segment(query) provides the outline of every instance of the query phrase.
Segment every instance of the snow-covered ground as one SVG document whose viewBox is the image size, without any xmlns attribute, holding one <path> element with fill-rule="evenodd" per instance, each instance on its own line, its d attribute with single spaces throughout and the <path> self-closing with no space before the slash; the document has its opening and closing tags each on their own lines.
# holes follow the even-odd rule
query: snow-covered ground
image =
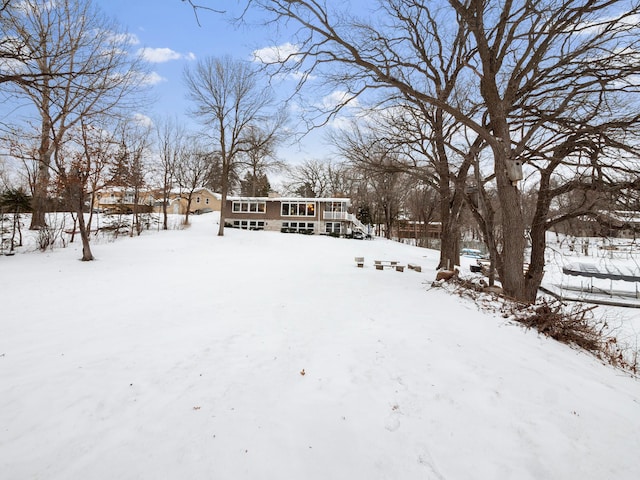
<svg viewBox="0 0 640 480">
<path fill-rule="evenodd" d="M 0 259 L 0 479 L 24 479 L 297 479 L 595 479 L 637 480 L 640 476 L 640 381 L 599 362 L 595 358 L 521 328 L 500 317 L 479 312 L 473 303 L 431 287 L 438 252 L 382 240 L 366 241 L 227 229 L 224 237 L 217 237 L 213 214 L 194 217 L 191 229 L 152 233 L 93 246 L 96 262 L 80 262 L 79 244 L 45 253 L 31 252 Z M 423 273 L 374 269 L 375 259 L 421 264 Z M 637 322 L 640 310 L 627 309 L 624 321 Z M 355 256 L 365 256 L 365 268 L 356 268 Z"/>
</svg>

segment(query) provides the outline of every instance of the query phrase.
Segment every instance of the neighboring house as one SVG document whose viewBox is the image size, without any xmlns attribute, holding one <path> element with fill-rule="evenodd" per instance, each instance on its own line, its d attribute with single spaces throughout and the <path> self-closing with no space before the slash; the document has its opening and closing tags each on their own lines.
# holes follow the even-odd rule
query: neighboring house
<svg viewBox="0 0 640 480">
<path fill-rule="evenodd" d="M 637 238 L 638 234 L 640 231 L 640 212 L 632 210 L 616 210 L 618 211 L 604 212 L 600 212 L 600 222 L 599 222 L 602 233 L 606 233 L 610 236 L 618 236 L 617 234 L 611 234 L 616 230 L 620 232 L 619 236 L 627 238 Z M 609 225 L 609 232 L 602 231 L 605 225 Z M 604 218 L 605 222 L 602 221 Z"/>
<path fill-rule="evenodd" d="M 442 230 L 442 226 L 440 222 L 430 222 L 426 223 L 422 221 L 398 220 L 395 225 L 391 236 L 400 239 L 440 239 Z"/>
<path fill-rule="evenodd" d="M 134 193 L 132 189 L 126 189 L 122 187 L 105 187 L 95 195 L 93 208 L 104 212 L 131 213 L 134 209 Z M 194 190 L 190 207 L 190 213 L 204 213 L 212 211 L 220 211 L 221 201 L 221 195 L 216 193 L 205 187 L 201 187 Z M 136 211 L 146 213 L 151 212 L 162 213 L 162 192 L 146 190 L 139 191 Z M 167 212 L 171 214 L 185 214 L 187 207 L 187 193 L 176 189 L 170 192 Z"/>
<path fill-rule="evenodd" d="M 212 191 L 205 187 L 201 187 L 194 190 L 192 197 L 190 208 L 190 213 L 205 213 L 213 211 L 220 211 L 221 207 L 221 195 Z M 173 189 L 169 195 L 169 204 L 167 209 L 167 213 L 172 214 L 185 214 L 187 209 L 187 203 L 188 193 L 183 190 Z M 156 213 L 162 213 L 162 200 L 160 194 L 153 209 Z"/>
<path fill-rule="evenodd" d="M 135 204 L 138 203 L 134 211 L 148 213 L 152 211 L 155 199 L 152 192 L 147 190 L 139 190 L 138 195 L 137 202 L 135 202 L 135 193 L 133 189 L 121 187 L 105 187 L 95 194 L 94 200 L 93 209 L 103 212 L 122 213 L 133 213 Z"/>
<path fill-rule="evenodd" d="M 348 212 L 350 205 L 350 200 L 346 198 L 302 198 L 288 197 L 284 198 L 258 197 L 228 197 L 224 207 L 225 225 L 232 227 L 246 229 L 261 229 L 274 231 L 345 235 L 358 231 L 365 233 L 367 228 L 352 214 Z"/>
</svg>

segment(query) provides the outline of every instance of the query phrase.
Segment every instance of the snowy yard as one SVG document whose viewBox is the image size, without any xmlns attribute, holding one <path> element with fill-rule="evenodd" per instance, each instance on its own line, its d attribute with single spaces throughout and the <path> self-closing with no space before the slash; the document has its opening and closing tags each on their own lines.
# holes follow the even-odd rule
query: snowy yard
<svg viewBox="0 0 640 480">
<path fill-rule="evenodd" d="M 45 253 L 31 252 L 0 259 L 0 478 L 61 480 L 194 479 L 362 480 L 385 479 L 594 479 L 637 480 L 640 476 L 640 382 L 590 356 L 511 324 L 507 319 L 479 312 L 473 303 L 430 287 L 439 252 L 382 240 L 367 241 L 227 229 L 224 237 L 217 237 L 213 214 L 194 217 L 191 229 L 160 232 L 93 245 L 94 262 L 80 263 L 79 244 Z M 374 259 L 420 264 L 423 272 L 374 269 Z M 616 318 L 637 325 L 640 309 L 628 309 Z M 356 268 L 355 256 L 365 256 L 365 268 Z"/>
</svg>

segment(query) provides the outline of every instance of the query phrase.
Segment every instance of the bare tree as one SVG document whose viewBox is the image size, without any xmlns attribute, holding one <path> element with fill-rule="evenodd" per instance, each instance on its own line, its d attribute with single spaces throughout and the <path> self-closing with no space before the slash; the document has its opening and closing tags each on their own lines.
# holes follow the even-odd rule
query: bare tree
<svg viewBox="0 0 640 480">
<path fill-rule="evenodd" d="M 197 24 L 200 26 L 200 22 L 199 13 L 200 10 L 204 10 L 213 12 L 218 13 L 224 13 L 224 10 L 215 9 L 211 7 L 202 5 L 192 0 L 181 0 L 182 2 L 186 2 L 192 7 Z M 4 1 L 10 1 L 6 0 Z"/>
<path fill-rule="evenodd" d="M 336 161 L 329 159 L 320 160 L 316 159 L 307 159 L 298 164 L 290 165 L 287 169 L 287 178 L 284 185 L 287 191 L 298 196 L 313 198 L 318 197 L 343 196 L 351 192 L 353 188 L 354 179 L 348 165 L 343 162 Z"/>
<path fill-rule="evenodd" d="M 51 77 L 58 76 L 64 72 L 50 72 L 47 74 L 41 72 L 29 71 L 15 68 L 15 65 L 37 61 L 38 52 L 30 51 L 24 39 L 13 35 L 5 35 L 5 32 L 10 32 L 13 27 L 13 21 L 12 16 L 16 8 L 20 8 L 19 2 L 15 0 L 2 0 L 0 3 L 0 30 L 3 34 L 0 40 L 0 86 L 6 83 L 10 83 L 18 85 L 26 85 L 44 77 L 45 75 Z M 65 70 L 64 73 L 68 74 L 71 70 Z"/>
<path fill-rule="evenodd" d="M 392 168 L 397 172 L 412 176 L 416 185 L 430 185 L 438 194 L 438 215 L 442 226 L 439 268 L 459 264 L 460 240 L 460 215 L 464 205 L 467 174 L 481 143 L 476 136 L 476 144 L 469 143 L 459 125 L 443 114 L 440 109 L 416 102 L 408 103 L 401 98 L 398 104 L 369 114 L 367 123 L 353 123 L 351 128 L 339 130 L 331 135 L 331 141 L 341 154 L 356 168 L 384 173 Z M 380 158 L 386 158 L 386 162 L 381 163 Z"/>
<path fill-rule="evenodd" d="M 463 22 L 470 29 L 477 47 L 481 79 L 480 92 L 485 103 L 486 128 L 491 135 L 486 137 L 494 162 L 495 186 L 500 206 L 500 222 L 503 238 L 496 265 L 507 291 L 517 298 L 529 301 L 534 299 L 543 276 L 546 231 L 561 218 L 553 213 L 553 201 L 570 191 L 618 189 L 626 184 L 621 175 L 636 169 L 635 162 L 640 117 L 635 110 L 624 106 L 637 101 L 640 90 L 630 79 L 640 71 L 636 53 L 640 45 L 637 20 L 640 6 L 601 1 L 585 2 L 566 0 L 560 3 L 544 2 L 506 5 L 495 15 L 484 5 L 450 1 Z M 522 197 L 517 185 L 518 176 L 514 169 L 520 162 L 535 169 L 538 187 L 536 208 L 531 221 L 530 235 L 532 247 L 529 267 L 523 277 L 520 261 L 525 242 L 526 217 L 522 208 Z M 572 215 L 586 214 L 587 210 L 578 209 Z M 554 187 L 555 180 L 563 179 L 559 187 Z"/>
<path fill-rule="evenodd" d="M 177 153 L 176 163 L 174 167 L 176 180 L 180 191 L 180 197 L 186 199 L 186 204 L 184 224 L 188 225 L 193 197 L 195 190 L 203 186 L 205 181 L 210 175 L 210 169 L 215 162 L 213 153 L 207 151 L 197 140 L 191 139 L 188 144 L 183 146 Z"/>
<path fill-rule="evenodd" d="M 151 127 L 132 120 L 120 123 L 118 127 L 116 137 L 118 144 L 117 149 L 110 167 L 110 177 L 107 183 L 111 186 L 122 188 L 122 192 L 120 213 L 130 213 L 132 217 L 131 228 L 128 235 L 140 234 L 143 228 L 142 215 L 150 212 L 152 206 L 145 202 L 145 194 L 148 198 L 150 194 L 148 187 L 148 152 L 151 142 Z M 124 204 L 132 206 L 126 208 Z M 131 211 L 122 211 L 124 208 Z"/>
<path fill-rule="evenodd" d="M 23 240 L 20 217 L 22 213 L 30 212 L 30 197 L 22 187 L 9 186 L 9 183 L 0 170 L 0 243 L 1 241 L 0 250 L 5 250 L 7 247 L 6 242 L 8 242 L 8 253 L 11 254 L 14 250 L 15 246 L 23 246 Z M 4 239 L 5 227 L 4 223 L 5 219 L 4 214 L 8 212 L 11 213 L 11 235 L 9 239 Z"/>
<path fill-rule="evenodd" d="M 132 60 L 127 51 L 127 36 L 112 22 L 105 18 L 89 0 L 64 0 L 53 2 L 43 2 L 36 0 L 25 0 L 21 2 L 10 3 L 3 14 L 4 33 L 20 46 L 21 55 L 4 64 L 9 73 L 29 78 L 29 82 L 16 82 L 15 93 L 29 99 L 36 109 L 39 120 L 38 170 L 33 193 L 33 212 L 31 228 L 44 226 L 51 161 L 56 149 L 60 148 L 68 131 L 84 117 L 112 112 L 119 108 L 131 105 L 140 98 L 127 96 L 145 81 L 139 60 Z"/>
<path fill-rule="evenodd" d="M 477 136 L 491 158 L 491 172 L 483 176 L 494 185 L 500 207 L 496 226 L 502 234 L 494 259 L 506 294 L 522 301 L 532 301 L 542 280 L 544 261 L 544 233 L 554 223 L 549 211 L 555 197 L 570 188 L 613 188 L 616 164 L 633 162 L 639 116 L 633 107 L 640 93 L 634 78 L 640 70 L 638 23 L 640 5 L 622 0 L 542 0 L 535 2 L 520 0 L 497 3 L 489 0 L 445 0 L 438 2 L 411 0 L 381 0 L 378 20 L 350 16 L 347 8 L 310 0 L 249 0 L 249 4 L 262 8 L 274 22 L 287 22 L 300 27 L 293 42 L 299 49 L 277 62 L 278 71 L 295 70 L 301 80 L 299 91 L 312 84 L 315 90 L 340 88 L 344 100 L 319 113 L 321 123 L 357 97 L 378 92 L 381 100 L 395 97 L 384 92 L 400 92 L 408 101 L 435 107 Z M 441 35 L 447 28 L 462 29 L 472 57 L 462 62 L 456 83 L 479 108 L 471 110 L 461 108 L 457 97 L 441 97 L 426 57 L 455 51 L 455 36 Z M 529 269 L 523 273 L 527 224 L 518 183 L 527 165 L 535 169 L 538 176 L 538 203 L 531 227 L 532 251 Z M 552 189 L 552 179 L 563 176 L 568 170 L 577 173 L 559 189 Z M 428 18 L 437 18 L 439 28 L 432 28 Z M 603 175 L 602 165 L 607 164 L 609 173 Z M 320 76 L 324 84 L 313 83 Z M 469 151 L 468 161 L 476 155 Z"/>
<path fill-rule="evenodd" d="M 63 196 L 67 205 L 74 214 L 74 219 L 77 223 L 82 243 L 82 261 L 90 261 L 94 259 L 90 244 L 90 235 L 94 209 L 90 209 L 88 221 L 85 217 L 85 211 L 94 205 L 96 197 L 103 186 L 105 181 L 104 175 L 113 158 L 114 153 L 114 133 L 108 129 L 108 123 L 98 121 L 96 117 L 82 118 L 79 123 L 68 132 L 67 139 L 63 145 L 56 148 L 54 155 L 54 161 L 51 167 L 55 174 L 57 189 Z M 89 123 L 90 119 L 96 123 Z"/>
<path fill-rule="evenodd" d="M 21 128 L 17 126 L 11 126 L 3 136 L 1 140 L 7 151 L 9 157 L 13 158 L 19 161 L 21 167 L 18 172 L 23 181 L 28 187 L 30 194 L 33 195 L 38 169 L 38 148 L 39 138 L 31 129 Z"/>
<path fill-rule="evenodd" d="M 211 163 L 208 170 L 207 176 L 204 182 L 204 186 L 215 192 L 222 192 L 223 177 L 222 172 L 223 170 L 221 157 L 215 152 L 210 152 L 207 157 Z M 239 170 L 238 165 L 236 164 L 230 169 L 227 181 L 228 187 L 228 192 L 234 192 L 240 183 Z"/>
<path fill-rule="evenodd" d="M 239 155 L 239 166 L 246 168 L 245 181 L 248 180 L 251 184 L 249 189 L 246 189 L 249 196 L 256 196 L 259 182 L 265 179 L 267 173 L 281 171 L 285 168 L 285 164 L 276 158 L 275 148 L 280 140 L 278 135 L 278 131 L 284 123 L 284 118 L 275 120 L 279 125 L 275 128 L 272 126 L 269 130 L 277 133 L 274 135 L 270 135 L 258 127 L 253 127 L 248 128 L 243 140 L 244 146 L 243 152 Z"/>
<path fill-rule="evenodd" d="M 117 130 L 112 123 L 112 119 L 108 116 L 103 117 L 90 117 L 81 119 L 80 123 L 74 129 L 73 139 L 77 144 L 84 164 L 83 169 L 87 171 L 88 176 L 86 182 L 86 199 L 91 208 L 86 225 L 87 234 L 91 232 L 95 212 L 93 207 L 97 202 L 107 181 L 106 174 L 113 161 L 116 154 L 117 144 L 116 136 Z"/>
<path fill-rule="evenodd" d="M 192 113 L 201 119 L 207 128 L 207 133 L 214 143 L 214 149 L 222 161 L 222 174 L 221 197 L 222 207 L 218 235 L 224 235 L 224 208 L 229 190 L 229 177 L 240 160 L 240 155 L 250 149 L 245 140 L 252 128 L 263 127 L 263 144 L 276 135 L 279 125 L 269 123 L 269 114 L 272 114 L 273 95 L 270 89 L 260 85 L 258 72 L 251 64 L 226 57 L 220 58 L 208 57 L 198 62 L 194 67 L 185 69 L 184 77 L 188 90 L 188 97 L 194 104 Z"/>
<path fill-rule="evenodd" d="M 180 160 L 180 156 L 184 149 L 185 136 L 186 134 L 183 128 L 175 121 L 166 117 L 165 119 L 156 125 L 156 136 L 161 187 L 162 199 L 163 227 L 164 231 L 168 229 L 168 216 L 167 209 L 170 199 L 170 195 L 176 176 L 176 167 Z"/>
<path fill-rule="evenodd" d="M 433 238 L 428 236 L 428 229 L 431 222 L 436 221 L 439 208 L 439 196 L 437 191 L 428 184 L 415 181 L 408 191 L 405 200 L 405 210 L 411 220 L 415 222 L 414 235 L 417 246 L 431 248 Z M 442 267 L 446 267 L 445 263 Z"/>
<path fill-rule="evenodd" d="M 372 216 L 376 225 L 382 225 L 385 237 L 391 239 L 393 229 L 407 194 L 411 190 L 410 180 L 407 175 L 403 172 L 403 168 L 398 168 L 399 162 L 397 155 L 390 151 L 380 150 L 369 151 L 366 163 L 362 162 L 355 162 L 353 168 L 363 171 L 362 179 L 365 179 L 365 184 L 370 193 L 372 208 Z"/>
<path fill-rule="evenodd" d="M 56 190 L 63 198 L 67 207 L 74 213 L 74 226 L 72 237 L 75 233 L 75 223 L 78 222 L 82 245 L 82 261 L 89 261 L 94 260 L 90 245 L 89 233 L 84 218 L 86 194 L 86 188 L 90 174 L 90 169 L 85 160 L 89 154 L 80 150 L 75 151 L 60 144 L 54 151 L 54 160 L 51 167 L 55 174 L 55 182 Z"/>
<path fill-rule="evenodd" d="M 288 179 L 285 183 L 286 190 L 301 197 L 313 198 L 320 197 L 327 197 L 333 194 L 331 183 L 330 170 L 331 161 L 327 160 L 313 160 L 309 159 L 295 165 L 291 165 L 288 171 Z"/>
</svg>

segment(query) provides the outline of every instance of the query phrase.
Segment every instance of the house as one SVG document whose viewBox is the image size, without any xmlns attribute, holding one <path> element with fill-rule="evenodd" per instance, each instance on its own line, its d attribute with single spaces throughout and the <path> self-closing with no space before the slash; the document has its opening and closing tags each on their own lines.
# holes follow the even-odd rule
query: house
<svg viewBox="0 0 640 480">
<path fill-rule="evenodd" d="M 105 187 L 95 195 L 93 208 L 101 212 L 116 213 L 132 213 L 134 209 L 134 199 L 135 195 L 133 189 L 121 187 Z M 212 211 L 220 211 L 221 195 L 205 187 L 199 187 L 194 190 L 191 198 L 190 213 L 204 213 Z M 138 197 L 136 211 L 147 213 L 162 213 L 162 191 L 138 190 Z M 186 214 L 188 194 L 184 190 L 172 189 L 169 195 L 168 207 L 167 212 L 171 214 Z"/>
<path fill-rule="evenodd" d="M 395 227 L 395 232 L 391 235 L 399 239 L 440 239 L 442 230 L 442 224 L 439 222 L 430 222 L 406 220 L 397 220 Z"/>
<path fill-rule="evenodd" d="M 189 207 L 190 213 L 200 214 L 215 211 L 220 211 L 221 205 L 221 195 L 212 191 L 205 187 L 199 187 L 194 190 L 191 199 L 191 204 Z M 169 199 L 167 213 L 172 214 L 185 214 L 187 210 L 188 198 L 188 192 L 178 189 L 172 189 L 169 195 Z M 158 213 L 162 213 L 162 195 L 158 195 L 159 199 L 155 202 L 154 212 Z"/>
<path fill-rule="evenodd" d="M 114 186 L 112 187 L 105 187 L 95 194 L 92 208 L 97 211 L 111 213 L 132 213 L 133 211 L 147 213 L 152 211 L 154 203 L 154 197 L 153 192 L 146 190 L 138 190 L 136 202 L 136 193 L 134 189 Z"/>
<path fill-rule="evenodd" d="M 350 205 L 350 199 L 344 198 L 253 197 L 228 197 L 224 209 L 225 222 L 226 226 L 244 229 L 260 229 L 276 231 L 321 234 L 346 235 L 355 232 L 366 233 L 366 227 L 352 214 L 348 212 Z"/>
</svg>

